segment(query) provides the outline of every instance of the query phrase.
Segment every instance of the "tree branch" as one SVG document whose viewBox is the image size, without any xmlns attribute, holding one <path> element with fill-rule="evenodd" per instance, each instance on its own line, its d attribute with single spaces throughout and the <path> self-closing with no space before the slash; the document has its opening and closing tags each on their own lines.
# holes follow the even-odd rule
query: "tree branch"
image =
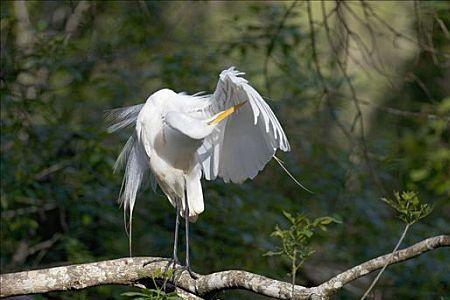
<svg viewBox="0 0 450 300">
<path fill-rule="evenodd" d="M 388 262 L 388 265 L 390 265 L 411 259 L 431 250 L 441 247 L 450 247 L 450 235 L 442 235 L 429 238 L 415 244 L 407 248 L 400 250 L 387 254 L 370 260 L 348 270 L 332 278 L 318 287 L 323 293 L 329 295 L 334 293 L 338 290 L 337 286 L 343 286 L 355 280 L 381 268 Z"/>
<path fill-rule="evenodd" d="M 68 19 L 65 28 L 65 35 L 64 44 L 67 44 L 70 39 L 77 29 L 82 19 L 84 12 L 88 10 L 91 5 L 92 4 L 87 1 L 83 0 L 78 3 L 78 4 L 73 13 Z"/>
<path fill-rule="evenodd" d="M 1 275 L 0 280 L 1 286 L 0 297 L 19 295 L 45 293 L 53 291 L 61 291 L 79 289 L 95 286 L 112 284 L 129 285 L 140 287 L 151 287 L 152 278 L 161 277 L 161 272 L 167 265 L 167 259 L 145 257 L 138 257 L 134 258 L 124 258 L 106 261 L 21 272 Z M 198 279 L 194 279 L 180 266 L 176 266 L 175 278 L 167 286 L 188 298 L 193 299 L 223 290 L 232 289 L 242 289 L 278 299 L 292 299 L 292 284 L 276 280 L 241 270 L 232 270 L 219 272 L 206 275 L 198 275 Z M 407 260 L 426 252 L 437 248 L 450 246 L 450 235 L 443 235 L 429 238 L 407 248 L 372 259 L 348 270 L 332 278 L 319 286 L 307 288 L 296 284 L 294 299 L 326 299 L 339 290 L 345 285 L 378 269 L 382 268 L 387 262 L 389 265 Z M 144 267 L 144 262 L 151 262 Z"/>
<path fill-rule="evenodd" d="M 12 2 L 17 22 L 16 43 L 17 47 L 24 49 L 28 54 L 32 49 L 32 47 L 35 40 L 33 29 L 32 25 L 30 21 L 26 1 L 20 0 L 21 1 L 16 1 Z"/>
</svg>

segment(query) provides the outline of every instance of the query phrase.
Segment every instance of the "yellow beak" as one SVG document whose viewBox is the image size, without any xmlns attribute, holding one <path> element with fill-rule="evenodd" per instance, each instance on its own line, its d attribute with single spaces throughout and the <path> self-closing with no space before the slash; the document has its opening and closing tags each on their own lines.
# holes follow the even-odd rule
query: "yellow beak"
<svg viewBox="0 0 450 300">
<path fill-rule="evenodd" d="M 245 102 L 240 103 L 229 108 L 219 113 L 217 117 L 208 123 L 208 125 L 213 125 L 217 124 L 225 119 L 231 115 L 235 112 L 248 101 L 243 101 Z"/>
</svg>

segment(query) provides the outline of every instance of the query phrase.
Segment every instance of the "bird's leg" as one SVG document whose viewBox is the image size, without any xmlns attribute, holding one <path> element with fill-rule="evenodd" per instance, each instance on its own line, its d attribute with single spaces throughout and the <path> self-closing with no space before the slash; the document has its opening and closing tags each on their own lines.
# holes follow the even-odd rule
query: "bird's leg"
<svg viewBox="0 0 450 300">
<path fill-rule="evenodd" d="M 172 265 L 174 269 L 179 262 L 177 254 L 178 245 L 179 225 L 180 209 L 180 205 L 182 204 L 176 203 L 176 215 L 175 230 L 174 237 L 173 254 L 172 259 L 169 260 L 167 265 L 163 273 L 167 273 L 168 269 Z M 149 264 L 152 263 L 163 261 L 167 260 L 165 259 L 158 259 L 144 263 L 144 267 Z"/>
<path fill-rule="evenodd" d="M 185 212 L 184 216 L 185 220 L 185 226 L 186 246 L 186 268 L 192 278 L 196 279 L 198 278 L 192 271 L 190 265 L 189 245 L 189 210 L 187 194 L 187 190 L 185 187 L 185 193 L 184 197 L 185 205 Z"/>
<path fill-rule="evenodd" d="M 170 267 L 171 265 L 173 270 L 177 269 L 176 268 L 176 265 L 179 264 L 178 255 L 177 257 L 178 239 L 179 227 L 180 207 L 181 203 L 176 202 L 176 215 L 175 230 L 174 237 L 173 254 L 172 258 L 168 263 L 164 271 L 165 274 L 167 274 Z"/>
<path fill-rule="evenodd" d="M 174 236 L 173 255 L 173 259 L 174 263 L 179 263 L 178 257 L 177 257 L 178 239 L 179 226 L 180 208 L 180 204 L 177 203 L 176 206 L 176 215 L 175 232 Z"/>
</svg>

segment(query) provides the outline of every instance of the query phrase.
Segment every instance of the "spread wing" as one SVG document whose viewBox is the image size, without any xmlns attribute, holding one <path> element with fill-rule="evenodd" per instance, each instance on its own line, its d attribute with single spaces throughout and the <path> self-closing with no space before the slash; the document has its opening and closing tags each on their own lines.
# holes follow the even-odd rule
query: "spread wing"
<svg viewBox="0 0 450 300">
<path fill-rule="evenodd" d="M 255 89 L 249 85 L 247 80 L 239 76 L 244 74 L 232 68 L 223 71 L 220 75 L 216 89 L 210 100 L 212 113 L 217 113 L 240 103 L 247 102 L 227 119 L 219 123 L 215 128 L 212 134 L 207 137 L 198 151 L 198 157 L 201 164 L 205 178 L 209 180 L 215 179 L 217 176 L 222 177 L 225 182 L 232 182 L 239 183 L 248 178 L 254 178 L 270 160 L 278 149 L 285 151 L 290 151 L 290 146 L 282 127 L 271 109 Z"/>
</svg>

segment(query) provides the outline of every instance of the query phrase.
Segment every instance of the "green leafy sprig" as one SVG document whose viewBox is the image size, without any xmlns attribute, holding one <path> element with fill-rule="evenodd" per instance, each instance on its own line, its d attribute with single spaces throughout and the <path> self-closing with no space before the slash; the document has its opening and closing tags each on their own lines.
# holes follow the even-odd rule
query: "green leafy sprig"
<svg viewBox="0 0 450 300">
<path fill-rule="evenodd" d="M 394 192 L 394 198 L 382 198 L 382 201 L 386 202 L 390 206 L 397 211 L 399 218 L 404 222 L 409 225 L 413 224 L 424 218 L 430 214 L 433 208 L 427 203 L 423 203 L 419 197 L 418 193 L 413 191 L 403 191 L 401 192 Z"/>
<path fill-rule="evenodd" d="M 296 274 L 298 270 L 309 256 L 310 256 L 316 251 L 309 246 L 309 245 L 314 235 L 317 230 L 328 231 L 326 226 L 332 223 L 342 223 L 338 218 L 327 216 L 321 217 L 311 220 L 303 214 L 299 214 L 293 215 L 283 210 L 283 214 L 289 222 L 290 226 L 285 229 L 277 225 L 271 235 L 278 238 L 281 242 L 282 246 L 274 251 L 269 251 L 263 255 L 270 256 L 286 256 L 291 262 L 292 289 L 292 293 L 294 293 L 295 280 Z"/>
</svg>

